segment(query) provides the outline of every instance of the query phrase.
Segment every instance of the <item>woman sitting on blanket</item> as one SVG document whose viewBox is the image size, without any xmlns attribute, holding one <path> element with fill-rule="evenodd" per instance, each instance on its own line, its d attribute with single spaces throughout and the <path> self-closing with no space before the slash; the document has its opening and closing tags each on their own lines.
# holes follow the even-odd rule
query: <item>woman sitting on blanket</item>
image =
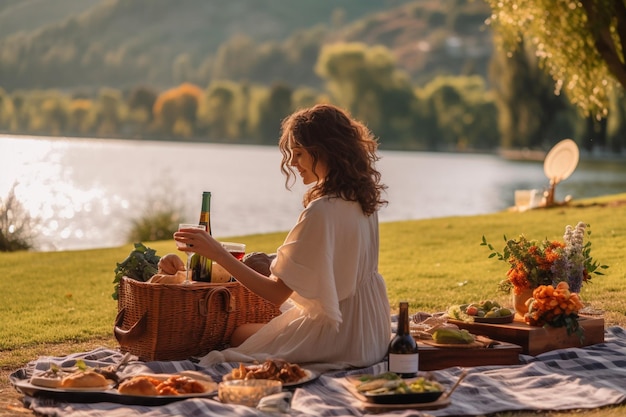
<svg viewBox="0 0 626 417">
<path fill-rule="evenodd" d="M 174 239 L 194 246 L 195 252 L 216 261 L 242 284 L 260 296 L 278 305 L 292 306 L 267 324 L 245 324 L 236 329 L 232 336 L 231 347 L 222 351 L 212 351 L 201 360 L 201 366 L 221 362 L 262 362 L 269 358 L 280 358 L 293 363 L 307 364 L 318 370 L 326 370 L 369 366 L 384 359 L 390 337 L 390 309 L 384 280 L 378 271 L 379 236 L 377 210 L 387 202 L 380 197 L 385 188 L 374 165 L 378 159 L 376 139 L 366 127 L 335 106 L 324 104 L 295 112 L 283 121 L 279 147 L 282 154 L 281 170 L 286 176 L 286 187 L 290 187 L 298 171 L 304 183 L 310 186 L 303 198 L 304 209 L 271 264 L 271 275 L 267 277 L 237 260 L 206 232 L 188 229 L 174 233 Z"/>
</svg>

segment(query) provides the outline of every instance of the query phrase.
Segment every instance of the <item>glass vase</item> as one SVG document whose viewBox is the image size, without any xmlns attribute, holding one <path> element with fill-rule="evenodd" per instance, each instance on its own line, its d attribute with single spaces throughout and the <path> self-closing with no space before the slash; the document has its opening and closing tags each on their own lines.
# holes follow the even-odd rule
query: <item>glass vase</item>
<svg viewBox="0 0 626 417">
<path fill-rule="evenodd" d="M 513 303 L 515 311 L 517 315 L 522 317 L 528 312 L 528 308 L 527 303 L 528 299 L 532 298 L 533 293 L 533 289 L 530 288 L 522 290 L 518 295 L 513 290 Z"/>
</svg>

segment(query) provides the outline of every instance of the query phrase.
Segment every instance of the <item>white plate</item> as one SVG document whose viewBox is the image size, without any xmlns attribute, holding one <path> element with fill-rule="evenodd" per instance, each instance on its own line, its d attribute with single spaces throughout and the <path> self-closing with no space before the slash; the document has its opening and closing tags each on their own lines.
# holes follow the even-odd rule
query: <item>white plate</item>
<svg viewBox="0 0 626 417">
<path fill-rule="evenodd" d="M 98 390 L 88 389 L 73 389 L 51 388 L 34 385 L 27 380 L 22 380 L 14 383 L 15 388 L 24 394 L 30 396 L 44 396 L 69 402 L 82 403 L 105 402 L 109 402 L 132 405 L 157 406 L 191 398 L 211 398 L 217 394 L 217 390 L 209 391 L 202 393 L 160 396 L 144 396 L 123 394 L 118 392 L 113 386 Z"/>
<path fill-rule="evenodd" d="M 314 380 L 319 376 L 317 373 L 307 369 L 303 369 L 306 375 L 302 378 L 300 380 L 288 383 L 283 383 L 283 387 L 289 388 L 299 386 Z"/>
<path fill-rule="evenodd" d="M 555 145 L 548 153 L 544 161 L 544 172 L 547 177 L 555 183 L 557 183 L 567 178 L 573 173 L 577 166 L 579 161 L 579 150 L 577 145 L 572 139 L 564 139 Z"/>
<path fill-rule="evenodd" d="M 114 383 L 111 381 L 107 386 L 99 387 L 70 388 L 60 387 L 55 388 L 33 384 L 27 380 L 23 380 L 25 381 L 20 381 L 15 384 L 17 388 L 30 395 L 30 393 L 39 391 L 59 393 L 83 392 L 86 393 L 95 393 L 104 392 L 110 390 L 114 387 Z"/>
</svg>

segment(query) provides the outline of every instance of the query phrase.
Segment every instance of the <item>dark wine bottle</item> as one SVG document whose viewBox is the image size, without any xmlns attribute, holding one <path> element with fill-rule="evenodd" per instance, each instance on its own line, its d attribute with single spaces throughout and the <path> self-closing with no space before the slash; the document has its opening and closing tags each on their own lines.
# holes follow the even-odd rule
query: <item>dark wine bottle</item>
<svg viewBox="0 0 626 417">
<path fill-rule="evenodd" d="M 416 376 L 419 368 L 419 357 L 417 344 L 410 332 L 409 327 L 409 321 L 408 302 L 402 301 L 399 305 L 399 320 L 396 335 L 392 338 L 388 348 L 388 371 L 393 372 L 399 375 L 403 378 L 408 378 Z"/>
<path fill-rule="evenodd" d="M 192 277 L 192 281 L 210 282 L 211 280 L 212 260 L 195 253 L 191 259 Z M 210 214 L 211 192 L 203 192 L 199 224 L 203 225 L 208 233 L 211 234 Z"/>
</svg>

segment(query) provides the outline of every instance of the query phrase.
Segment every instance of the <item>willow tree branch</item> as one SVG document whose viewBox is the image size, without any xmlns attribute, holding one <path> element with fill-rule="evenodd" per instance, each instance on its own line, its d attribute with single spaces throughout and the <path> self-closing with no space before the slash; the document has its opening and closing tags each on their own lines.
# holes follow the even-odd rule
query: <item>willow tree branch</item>
<svg viewBox="0 0 626 417">
<path fill-rule="evenodd" d="M 593 38 L 596 49 L 606 64 L 609 71 L 626 90 L 626 66 L 623 61 L 624 41 L 626 38 L 626 33 L 624 33 L 624 39 L 621 32 L 619 37 L 621 44 L 618 51 L 618 47 L 614 42 L 613 38 L 610 31 L 610 20 L 604 19 L 603 15 L 597 13 L 595 0 L 580 0 L 587 15 L 588 24 L 590 32 Z M 615 17 L 618 23 L 618 28 L 626 32 L 626 8 L 622 0 L 618 0 L 614 2 L 615 6 Z"/>
</svg>

